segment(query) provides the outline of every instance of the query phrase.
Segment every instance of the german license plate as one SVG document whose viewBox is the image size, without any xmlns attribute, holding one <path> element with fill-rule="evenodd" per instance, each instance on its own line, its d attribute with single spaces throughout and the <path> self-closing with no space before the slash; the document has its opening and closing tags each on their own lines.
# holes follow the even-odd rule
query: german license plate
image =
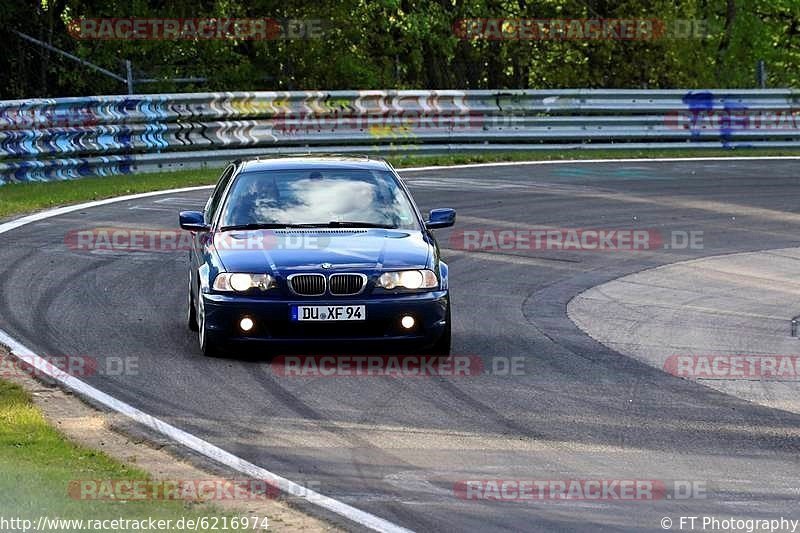
<svg viewBox="0 0 800 533">
<path fill-rule="evenodd" d="M 366 319 L 365 305 L 299 305 L 292 306 L 291 315 L 292 321 L 357 321 Z"/>
</svg>

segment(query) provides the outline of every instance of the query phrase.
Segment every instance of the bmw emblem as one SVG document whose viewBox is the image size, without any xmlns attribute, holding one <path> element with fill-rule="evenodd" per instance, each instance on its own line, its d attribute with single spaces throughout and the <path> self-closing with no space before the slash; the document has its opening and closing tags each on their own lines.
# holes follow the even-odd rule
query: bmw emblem
<svg viewBox="0 0 800 533">
<path fill-rule="evenodd" d="M 332 266 L 332 264 L 327 262 L 325 262 L 321 264 L 321 268 L 326 270 L 331 268 Z"/>
</svg>

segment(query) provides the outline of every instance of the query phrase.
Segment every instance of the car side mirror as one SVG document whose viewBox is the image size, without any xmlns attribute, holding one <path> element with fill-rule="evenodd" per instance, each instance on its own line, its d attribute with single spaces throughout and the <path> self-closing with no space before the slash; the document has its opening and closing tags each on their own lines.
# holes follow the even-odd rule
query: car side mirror
<svg viewBox="0 0 800 533">
<path fill-rule="evenodd" d="M 201 232 L 208 231 L 209 227 L 205 222 L 203 213 L 198 211 L 184 211 L 179 213 L 179 222 L 182 229 L 194 232 Z"/>
<path fill-rule="evenodd" d="M 441 208 L 437 209 L 434 209 L 429 212 L 429 218 L 425 223 L 426 228 L 431 229 L 450 227 L 454 225 L 456 218 L 456 210 L 449 208 Z"/>
</svg>

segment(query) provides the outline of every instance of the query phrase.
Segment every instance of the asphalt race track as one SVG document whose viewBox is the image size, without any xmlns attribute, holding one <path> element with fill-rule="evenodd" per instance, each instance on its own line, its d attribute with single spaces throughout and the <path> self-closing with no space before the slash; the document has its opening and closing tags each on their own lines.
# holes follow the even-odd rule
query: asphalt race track
<svg viewBox="0 0 800 533">
<path fill-rule="evenodd" d="M 795 519 L 800 488 L 800 415 L 756 405 L 666 373 L 597 344 L 568 319 L 565 306 L 575 295 L 598 284 L 652 267 L 705 256 L 797 246 L 800 228 L 797 161 L 651 162 L 497 166 L 402 173 L 422 210 L 449 206 L 458 209 L 457 227 L 437 232 L 450 273 L 454 304 L 454 354 L 480 356 L 486 373 L 467 377 L 285 377 L 260 358 L 206 359 L 199 354 L 196 337 L 185 327 L 186 251 L 79 251 L 64 244 L 69 231 L 106 227 L 175 229 L 178 211 L 202 206 L 209 191 L 162 195 L 93 208 L 30 224 L 0 236 L 0 327 L 41 355 L 80 354 L 99 358 L 137 358 L 137 370 L 120 375 L 101 373 L 85 378 L 93 386 L 260 466 L 406 528 L 421 531 L 662 531 L 663 517 L 695 516 Z M 665 236 L 702 231 L 702 246 L 689 249 L 662 246 L 645 251 L 459 250 L 457 233 L 464 230 L 521 230 L 531 227 L 646 229 Z M 667 486 L 703 487 L 689 498 L 666 497 L 657 500 L 483 501 L 459 497 L 453 486 L 467 480 L 658 480 Z M 522 360 L 522 369 L 511 375 L 501 371 L 507 362 Z M 784 310 L 787 317 L 800 314 L 798 308 Z"/>
</svg>

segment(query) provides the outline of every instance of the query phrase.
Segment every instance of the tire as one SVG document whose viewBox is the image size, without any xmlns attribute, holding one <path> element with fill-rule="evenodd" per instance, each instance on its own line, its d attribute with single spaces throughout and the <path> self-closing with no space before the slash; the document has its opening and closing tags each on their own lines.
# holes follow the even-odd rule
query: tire
<svg viewBox="0 0 800 533">
<path fill-rule="evenodd" d="M 451 355 L 451 318 L 450 305 L 448 305 L 445 318 L 446 322 L 445 328 L 441 336 L 431 348 L 429 351 L 430 354 L 445 357 Z"/>
<path fill-rule="evenodd" d="M 205 311 L 203 303 L 202 296 L 199 296 L 196 312 L 197 322 L 198 340 L 201 353 L 207 357 L 219 357 L 220 353 L 218 345 L 212 334 L 209 333 L 205 318 Z"/>
<path fill-rule="evenodd" d="M 188 295 L 187 323 L 187 325 L 190 331 L 198 332 L 198 327 L 197 314 L 195 306 L 194 298 L 190 287 Z"/>
</svg>

